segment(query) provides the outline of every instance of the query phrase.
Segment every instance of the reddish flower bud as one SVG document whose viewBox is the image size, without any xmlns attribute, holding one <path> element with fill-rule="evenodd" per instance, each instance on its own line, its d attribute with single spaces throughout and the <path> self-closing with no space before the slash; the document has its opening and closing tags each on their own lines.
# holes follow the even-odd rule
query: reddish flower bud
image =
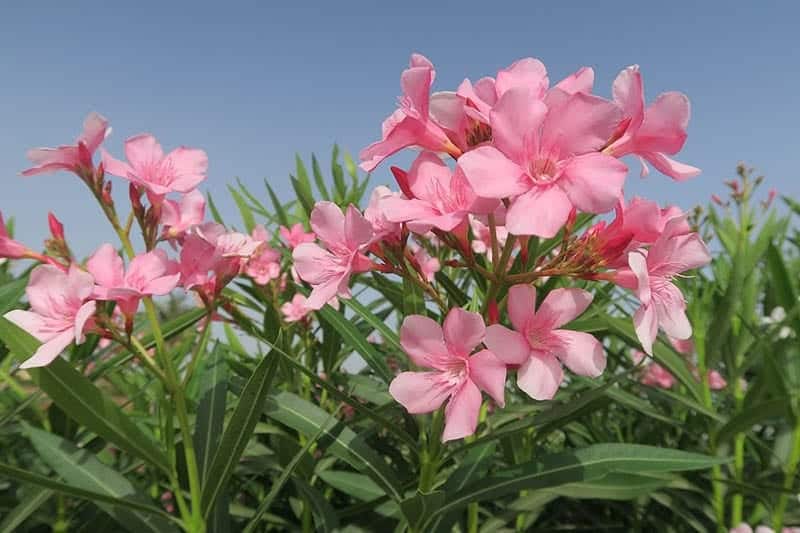
<svg viewBox="0 0 800 533">
<path fill-rule="evenodd" d="M 499 322 L 499 311 L 497 303 L 498 302 L 492 301 L 488 303 L 488 321 L 490 325 L 495 324 Z"/>
<path fill-rule="evenodd" d="M 724 204 L 720 197 L 716 194 L 712 194 L 711 197 L 712 202 L 720 206 L 723 206 Z"/>
<path fill-rule="evenodd" d="M 111 195 L 112 189 L 112 182 L 108 181 L 103 185 L 102 194 L 102 202 L 106 205 L 110 206 L 113 205 L 113 200 Z"/>
<path fill-rule="evenodd" d="M 401 191 L 407 198 L 411 199 L 415 198 L 408 181 L 407 172 L 393 165 L 390 169 L 396 180 Z"/>
<path fill-rule="evenodd" d="M 48 212 L 48 222 L 51 235 L 54 240 L 62 242 L 65 240 L 64 229 L 63 225 L 56 217 L 52 212 Z"/>
</svg>

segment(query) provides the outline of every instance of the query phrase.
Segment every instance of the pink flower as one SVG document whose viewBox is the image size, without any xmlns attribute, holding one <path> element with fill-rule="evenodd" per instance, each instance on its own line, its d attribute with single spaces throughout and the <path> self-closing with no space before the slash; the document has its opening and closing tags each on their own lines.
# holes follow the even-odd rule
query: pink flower
<svg viewBox="0 0 800 533">
<path fill-rule="evenodd" d="M 573 208 L 592 213 L 602 213 L 612 209 L 621 196 L 627 167 L 615 158 L 599 152 L 620 120 L 620 112 L 613 103 L 584 93 L 563 94 L 549 107 L 530 89 L 519 87 L 506 91 L 491 112 L 493 146 L 481 146 L 463 155 L 458 162 L 473 189 L 479 196 L 489 198 L 514 198 L 507 214 L 506 226 L 510 233 L 517 235 L 535 235 L 547 238 L 553 237 L 566 222 Z"/>
<path fill-rule="evenodd" d="M 647 250 L 642 249 L 628 254 L 629 268 L 619 270 L 615 277 L 615 282 L 624 287 L 634 290 L 641 305 L 634 315 L 634 323 L 637 335 L 646 353 L 652 354 L 652 348 L 659 326 L 668 335 L 680 340 L 690 338 L 692 330 L 685 313 L 686 304 L 680 291 L 671 281 L 673 277 L 687 270 L 697 268 L 710 262 L 711 258 L 705 245 L 696 233 L 676 234 L 684 224 L 684 220 L 680 217 L 670 221 L 657 241 Z"/>
<path fill-rule="evenodd" d="M 250 236 L 236 232 L 228 232 L 223 225 L 212 222 L 208 222 L 195 227 L 185 236 L 180 255 L 181 284 L 187 289 L 208 284 L 212 279 L 208 273 L 212 271 L 216 280 L 214 284 L 216 290 L 221 289 L 223 285 L 240 273 L 246 262 L 257 250 L 260 244 Z"/>
<path fill-rule="evenodd" d="M 302 223 L 296 223 L 290 229 L 281 225 L 279 231 L 281 236 L 289 249 L 293 249 L 303 243 L 307 243 L 314 242 L 316 238 L 315 234 L 312 232 L 305 232 Z"/>
<path fill-rule="evenodd" d="M 499 324 L 488 326 L 486 333 L 486 347 L 507 364 L 522 365 L 518 371 L 517 384 L 523 391 L 536 400 L 552 399 L 563 379 L 562 363 L 576 374 L 593 377 L 601 375 L 606 365 L 606 357 L 601 343 L 589 333 L 558 329 L 578 316 L 588 307 L 592 300 L 592 295 L 585 290 L 560 288 L 550 292 L 535 311 L 536 289 L 529 285 L 514 285 L 508 292 L 508 312 L 514 331 Z"/>
<path fill-rule="evenodd" d="M 26 246 L 10 237 L 3 218 L 2 212 L 0 212 L 0 258 L 17 259 L 27 257 L 31 252 Z"/>
<path fill-rule="evenodd" d="M 613 268 L 618 268 L 626 266 L 628 253 L 637 249 L 644 245 L 653 244 L 660 236 L 669 221 L 680 217 L 682 224 L 676 223 L 671 230 L 675 233 L 689 233 L 690 229 L 680 208 L 673 206 L 661 209 L 655 202 L 636 197 L 631 202 L 627 204 L 621 199 L 616 208 L 616 217 L 609 225 L 604 221 L 599 222 L 587 231 L 584 238 L 592 241 L 605 264 Z"/>
<path fill-rule="evenodd" d="M 434 412 L 448 399 L 445 411 L 445 423 L 442 442 L 462 438 L 473 434 L 477 426 L 482 399 L 480 390 L 486 391 L 498 405 L 503 406 L 506 375 L 506 366 L 491 351 L 483 349 L 474 355 L 469 355 L 484 340 L 485 327 L 482 317 L 477 313 L 468 312 L 460 308 L 453 308 L 446 317 L 443 328 L 430 318 L 419 315 L 411 315 L 404 320 L 400 330 L 400 343 L 412 362 L 418 366 L 433 370 L 425 372 L 402 372 L 390 384 L 389 391 L 395 400 L 406 408 L 409 413 L 416 414 Z"/>
<path fill-rule="evenodd" d="M 255 227 L 251 233 L 252 238 L 259 243 L 257 250 L 248 260 L 244 269 L 244 273 L 252 278 L 259 285 L 266 285 L 270 280 L 277 279 L 280 275 L 280 264 L 281 254 L 269 245 L 269 236 L 264 227 L 260 224 Z"/>
<path fill-rule="evenodd" d="M 180 240 L 186 232 L 193 227 L 202 223 L 204 219 L 206 203 L 204 195 L 195 189 L 185 194 L 177 201 L 166 199 L 161 206 L 161 218 L 160 222 L 164 226 L 162 235 L 162 239 L 175 240 Z"/>
<path fill-rule="evenodd" d="M 727 387 L 727 382 L 718 371 L 714 370 L 709 370 L 708 373 L 709 388 L 712 390 L 721 390 Z"/>
<path fill-rule="evenodd" d="M 313 310 L 319 309 L 337 295 L 343 298 L 350 298 L 349 279 L 352 274 L 371 270 L 371 262 L 362 251 L 373 239 L 373 227 L 353 205 L 348 206 L 346 216 L 337 205 L 331 202 L 318 202 L 311 214 L 310 221 L 313 230 L 325 246 L 327 250 L 314 243 L 303 243 L 293 250 L 294 265 L 300 278 L 311 285 L 313 289 L 306 305 Z"/>
<path fill-rule="evenodd" d="M 373 191 L 371 195 L 368 207 L 364 211 L 364 218 L 372 224 L 374 234 L 373 239 L 375 243 L 385 240 L 399 241 L 401 234 L 401 224 L 395 221 L 390 221 L 386 216 L 383 207 L 384 202 L 388 199 L 396 198 L 400 195 L 392 192 L 387 186 L 378 186 Z"/>
<path fill-rule="evenodd" d="M 414 257 L 418 264 L 424 278 L 429 282 L 433 281 L 436 273 L 441 269 L 441 265 L 438 259 L 430 256 L 424 248 L 420 247 L 414 252 Z"/>
<path fill-rule="evenodd" d="M 168 259 L 164 251 L 158 249 L 133 257 L 126 271 L 122 259 L 111 244 L 104 244 L 87 260 L 87 270 L 93 275 L 95 284 L 93 297 L 100 300 L 115 300 L 124 316 L 130 317 L 134 315 L 142 297 L 168 294 L 176 287 L 180 277 L 178 264 Z"/>
<path fill-rule="evenodd" d="M 36 165 L 23 171 L 22 175 L 28 176 L 59 171 L 63 170 L 78 173 L 83 169 L 93 169 L 92 155 L 111 131 L 106 118 L 92 111 L 83 122 L 83 131 L 77 140 L 75 145 L 61 146 L 54 148 L 38 148 L 30 150 L 27 154 L 28 159 Z"/>
<path fill-rule="evenodd" d="M 683 339 L 678 339 L 667 336 L 670 343 L 676 351 L 684 355 L 690 355 L 695 352 L 695 347 L 694 342 L 691 338 Z"/>
<path fill-rule="evenodd" d="M 148 134 L 142 134 L 129 138 L 125 143 L 125 152 L 128 162 L 119 161 L 106 152 L 103 152 L 103 164 L 106 172 L 126 179 L 137 185 L 145 187 L 150 194 L 159 198 L 171 192 L 187 193 L 193 190 L 205 179 L 208 166 L 207 155 L 203 150 L 179 147 L 165 156 L 161 146 L 153 136 Z"/>
<path fill-rule="evenodd" d="M 645 110 L 642 78 L 637 65 L 633 65 L 622 71 L 614 81 L 612 90 L 614 100 L 625 116 L 620 123 L 621 128 L 611 137 L 613 141 L 604 151 L 618 157 L 630 154 L 638 156 L 642 164 L 642 177 L 650 173 L 645 161 L 649 162 L 662 173 L 676 180 L 685 180 L 700 173 L 700 169 L 671 159 L 666 155 L 673 155 L 681 150 L 687 137 L 687 130 L 690 114 L 690 106 L 688 98 L 680 92 L 667 92 L 660 95 Z"/>
<path fill-rule="evenodd" d="M 675 380 L 671 373 L 661 366 L 653 361 L 649 361 L 646 365 L 643 366 L 643 371 L 640 377 L 640 382 L 647 386 L 656 387 L 664 389 L 671 389 L 675 383 Z M 632 350 L 631 355 L 632 359 L 636 365 L 639 365 L 643 359 L 647 357 L 645 353 L 638 350 Z"/>
<path fill-rule="evenodd" d="M 300 321 L 306 317 L 311 310 L 306 305 L 307 298 L 302 294 L 296 293 L 290 302 L 284 303 L 280 308 L 286 322 L 291 323 Z"/>
<path fill-rule="evenodd" d="M 96 303 L 89 300 L 94 284 L 93 277 L 73 264 L 67 273 L 51 265 L 39 265 L 32 271 L 26 292 L 31 307 L 30 311 L 14 310 L 4 314 L 5 318 L 22 328 L 43 343 L 32 356 L 21 364 L 19 368 L 32 368 L 46 366 L 56 358 L 73 340 L 79 345 L 84 339 L 84 332 L 95 311 Z"/>
<path fill-rule="evenodd" d="M 464 222 L 470 212 L 488 213 L 495 209 L 497 201 L 479 199 L 472 189 L 458 166 L 454 172 L 433 152 L 424 152 L 416 158 L 407 175 L 408 186 L 415 197 L 408 199 L 397 197 L 387 197 L 382 201 L 381 206 L 388 220 L 395 222 L 408 222 L 409 230 L 423 235 L 433 227 L 449 232 Z"/>
<path fill-rule="evenodd" d="M 443 129 L 431 118 L 429 110 L 430 89 L 435 77 L 435 71 L 430 61 L 422 55 L 412 54 L 409 68 L 402 73 L 401 84 L 403 95 L 399 100 L 399 108 L 382 123 L 382 140 L 374 143 L 365 148 L 360 155 L 362 169 L 369 172 L 375 169 L 384 159 L 406 147 L 416 146 L 437 152 L 446 152 L 456 156 L 460 155 L 460 150 L 452 143 Z"/>
</svg>

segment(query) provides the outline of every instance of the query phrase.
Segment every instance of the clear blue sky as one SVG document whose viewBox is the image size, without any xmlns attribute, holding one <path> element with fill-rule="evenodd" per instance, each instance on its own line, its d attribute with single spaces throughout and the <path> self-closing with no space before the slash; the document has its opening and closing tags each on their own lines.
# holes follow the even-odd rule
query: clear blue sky
<svg viewBox="0 0 800 533">
<path fill-rule="evenodd" d="M 0 210 L 18 220 L 18 236 L 36 246 L 46 233 L 45 209 L 55 209 L 79 253 L 88 253 L 104 239 L 112 238 L 78 179 L 64 174 L 23 178 L 17 173 L 26 166 L 25 151 L 30 147 L 72 142 L 87 111 L 96 110 L 110 118 L 114 132 L 106 147 L 119 156 L 124 138 L 148 130 L 169 149 L 180 144 L 206 149 L 211 159 L 207 187 L 220 201 L 225 218 L 234 219 L 234 207 L 226 198 L 225 185 L 238 176 L 260 193 L 264 176 L 287 198 L 294 153 L 328 155 L 334 140 L 354 154 L 379 135 L 381 120 L 393 110 L 399 90 L 399 76 L 413 50 L 424 53 L 438 66 L 437 89 L 453 89 L 465 77 L 476 79 L 527 55 L 542 58 L 555 80 L 585 64 L 596 68 L 595 92 L 608 96 L 611 82 L 620 69 L 635 62 L 642 66 L 648 99 L 665 90 L 684 90 L 694 106 L 689 139 L 680 159 L 704 169 L 703 175 L 678 185 L 656 173 L 641 182 L 637 167 L 629 179 L 627 191 L 689 207 L 721 189 L 721 180 L 732 176 L 737 161 L 744 160 L 766 173 L 770 183 L 786 194 L 800 197 L 800 68 L 800 40 L 797 36 L 798 4 L 791 2 L 571 2 L 569 7 L 558 2 L 317 2 L 192 3 L 140 2 L 15 2 L 4 5 L 0 19 Z M 388 182 L 388 166 L 379 167 L 374 182 Z"/>
</svg>

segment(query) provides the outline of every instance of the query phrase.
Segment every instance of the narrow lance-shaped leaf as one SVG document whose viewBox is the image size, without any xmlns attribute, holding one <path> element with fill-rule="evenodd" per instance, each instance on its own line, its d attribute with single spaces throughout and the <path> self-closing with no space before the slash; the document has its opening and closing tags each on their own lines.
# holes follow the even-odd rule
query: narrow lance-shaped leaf
<svg viewBox="0 0 800 533">
<path fill-rule="evenodd" d="M 261 360 L 246 383 L 237 405 L 223 434 L 207 473 L 202 493 L 201 504 L 204 516 L 208 517 L 218 496 L 224 489 L 253 433 L 256 424 L 263 411 L 263 404 L 276 372 L 278 355 L 271 352 Z"/>
<path fill-rule="evenodd" d="M 56 435 L 27 426 L 26 431 L 39 456 L 68 483 L 82 489 L 104 494 L 117 500 L 131 500 L 146 503 L 146 499 L 138 494 L 133 484 L 122 475 L 102 463 L 89 451 L 78 448 L 72 443 Z M 169 522 L 155 515 L 132 510 L 121 505 L 110 505 L 104 502 L 97 502 L 98 506 L 117 520 L 119 524 L 133 533 L 147 531 L 160 532 L 176 530 Z"/>
<path fill-rule="evenodd" d="M 65 412 L 72 418 L 92 431 L 125 451 L 143 459 L 166 472 L 170 471 L 169 463 L 166 456 L 152 437 L 143 432 L 114 402 L 90 381 L 74 369 L 63 358 L 57 358 L 46 367 L 30 370 L 42 390 Z M 13 353 L 26 357 L 35 352 L 40 342 L 4 318 L 0 317 L 0 337 Z"/>
</svg>

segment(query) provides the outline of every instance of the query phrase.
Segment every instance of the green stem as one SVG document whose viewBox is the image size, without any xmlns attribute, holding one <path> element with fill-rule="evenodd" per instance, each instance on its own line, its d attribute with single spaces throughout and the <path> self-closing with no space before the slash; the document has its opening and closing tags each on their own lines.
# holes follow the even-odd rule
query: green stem
<svg viewBox="0 0 800 533">
<path fill-rule="evenodd" d="M 798 467 L 800 463 L 800 421 L 797 421 L 792 434 L 792 447 L 785 472 L 783 487 L 787 490 L 780 495 L 773 518 L 773 530 L 780 531 L 783 525 L 784 514 L 787 506 L 789 494 L 787 493 L 792 490 L 797 475 Z"/>
<path fill-rule="evenodd" d="M 479 527 L 479 506 L 477 502 L 472 503 L 468 504 L 467 529 L 467 533 L 478 533 Z"/>
<path fill-rule="evenodd" d="M 494 279 L 492 281 L 484 303 L 484 315 L 488 309 L 490 303 L 494 300 L 506 279 L 506 274 L 507 266 L 513 250 L 516 239 L 515 235 L 508 235 L 502 254 L 496 265 L 494 273 Z"/>
<path fill-rule="evenodd" d="M 420 456 L 421 468 L 418 488 L 420 492 L 427 493 L 432 490 L 439 464 L 441 445 L 441 436 L 443 425 L 443 410 L 439 409 L 433 413 L 430 427 L 430 431 L 427 437 L 427 446 Z"/>
<path fill-rule="evenodd" d="M 742 483 L 743 479 L 745 446 L 745 433 L 737 433 L 734 442 L 734 478 L 738 483 Z M 740 489 L 737 489 L 732 498 L 731 515 L 731 526 L 734 527 L 742 522 L 743 508 L 743 495 Z M 741 412 L 743 405 L 744 392 L 741 386 L 740 380 L 736 379 L 733 385 L 733 391 L 737 412 Z"/>
</svg>

